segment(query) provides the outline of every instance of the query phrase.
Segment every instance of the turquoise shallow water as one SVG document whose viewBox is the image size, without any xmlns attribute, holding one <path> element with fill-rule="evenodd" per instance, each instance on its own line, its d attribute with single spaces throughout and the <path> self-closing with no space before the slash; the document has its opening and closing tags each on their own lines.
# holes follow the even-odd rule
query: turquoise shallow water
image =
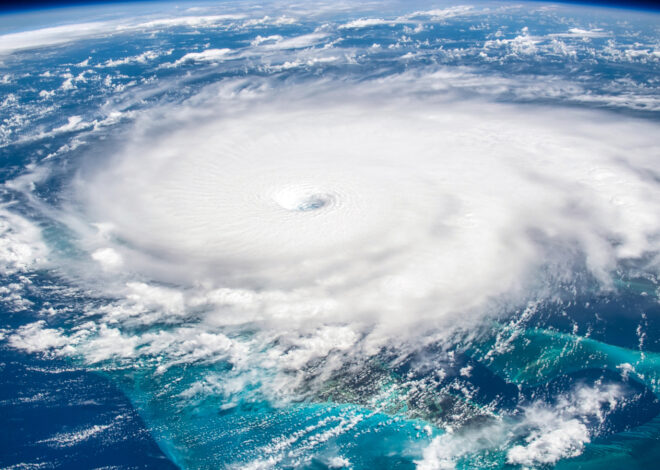
<svg viewBox="0 0 660 470">
<path fill-rule="evenodd" d="M 525 420 L 525 407 L 541 406 L 553 411 L 559 401 L 577 387 L 616 385 L 625 389 L 624 401 L 599 411 L 600 416 L 583 415 L 593 428 L 593 437 L 574 461 L 561 463 L 559 468 L 618 468 L 622 465 L 648 469 L 657 450 L 659 401 L 656 397 L 658 384 L 658 354 L 609 344 L 556 330 L 529 328 L 513 321 L 507 324 L 493 325 L 492 331 L 482 337 L 419 352 L 448 373 L 444 380 L 431 379 L 427 363 L 419 370 L 420 357 L 393 364 L 385 356 L 362 366 L 362 372 L 339 373 L 301 402 L 283 402 L 264 395 L 261 387 L 273 377 L 253 375 L 250 386 L 237 387 L 231 395 L 218 393 L 226 382 L 235 381 L 237 376 L 227 365 L 217 364 L 212 367 L 175 367 L 161 374 L 145 366 L 109 374 L 139 408 L 168 456 L 184 468 L 203 468 L 228 462 L 233 466 L 268 464 L 283 468 L 329 468 L 349 461 L 352 468 L 416 468 L 433 439 L 447 434 L 447 427 L 453 430 L 455 468 L 509 468 L 506 451 L 525 440 L 518 429 Z M 503 435 L 501 440 L 478 434 L 484 425 Z M 466 366 L 471 368 L 470 377 L 460 373 Z"/>
</svg>

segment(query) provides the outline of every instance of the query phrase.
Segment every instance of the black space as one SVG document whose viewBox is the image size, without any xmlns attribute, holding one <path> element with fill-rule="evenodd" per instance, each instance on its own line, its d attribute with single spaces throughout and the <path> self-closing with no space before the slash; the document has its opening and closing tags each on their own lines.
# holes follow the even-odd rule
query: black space
<svg viewBox="0 0 660 470">
<path fill-rule="evenodd" d="M 82 5 L 107 5 L 115 3 L 139 3 L 125 0 L 5 0 L 0 2 L 0 11 L 25 11 L 36 10 L 44 8 L 52 8 Z M 586 5 L 596 5 L 623 8 L 629 8 L 660 11 L 660 0 L 631 0 L 627 1 L 621 0 L 559 0 L 553 1 L 541 0 L 544 3 L 556 3 Z M 148 2 L 152 2 L 155 0 L 139 0 L 140 3 Z M 530 0 L 537 3 L 538 0 Z M 185 0 L 180 3 L 187 3 Z"/>
</svg>

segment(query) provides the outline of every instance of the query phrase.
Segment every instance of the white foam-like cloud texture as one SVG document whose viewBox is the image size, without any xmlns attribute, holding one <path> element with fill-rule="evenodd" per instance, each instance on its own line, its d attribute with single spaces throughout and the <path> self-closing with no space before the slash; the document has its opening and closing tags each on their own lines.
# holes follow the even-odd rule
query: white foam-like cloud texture
<svg viewBox="0 0 660 470">
<path fill-rule="evenodd" d="M 570 277 L 577 263 L 606 286 L 619 261 L 657 253 L 655 238 L 660 231 L 657 182 L 653 179 L 656 125 L 631 120 L 611 119 L 607 115 L 463 101 L 451 96 L 426 102 L 410 96 L 384 100 L 389 90 L 406 86 L 392 78 L 388 83 L 344 84 L 344 98 L 333 90 L 295 100 L 282 89 L 266 91 L 257 98 L 229 97 L 222 103 L 223 112 L 196 109 L 198 101 L 179 109 L 171 122 L 148 113 L 138 125 L 131 142 L 101 165 L 94 165 L 78 178 L 74 195 L 85 208 L 80 217 L 113 227 L 111 236 L 123 242 L 114 248 L 112 259 L 125 259 L 130 269 L 162 281 L 240 290 L 254 300 L 245 321 L 288 317 L 340 321 L 412 323 L 437 320 L 482 308 L 495 298 L 525 295 L 528 288 L 545 286 L 551 279 Z M 299 86 L 299 97 L 322 85 Z M 96 251 L 95 259 L 108 261 L 109 251 Z M 200 101 L 220 92 L 214 88 Z"/>
<path fill-rule="evenodd" d="M 510 416 L 486 426 L 457 433 L 450 432 L 435 438 L 425 450 L 423 459 L 417 462 L 419 470 L 454 470 L 462 457 L 492 448 L 509 447 L 507 454 L 507 463 L 525 468 L 537 468 L 554 464 L 563 459 L 579 456 L 583 453 L 585 445 L 591 442 L 593 432 L 589 428 L 589 424 L 601 425 L 607 412 L 623 406 L 625 392 L 618 386 L 614 385 L 605 386 L 597 385 L 592 387 L 580 386 L 561 395 L 554 407 L 540 402 L 536 402 L 520 410 L 520 417 L 512 422 Z"/>
</svg>

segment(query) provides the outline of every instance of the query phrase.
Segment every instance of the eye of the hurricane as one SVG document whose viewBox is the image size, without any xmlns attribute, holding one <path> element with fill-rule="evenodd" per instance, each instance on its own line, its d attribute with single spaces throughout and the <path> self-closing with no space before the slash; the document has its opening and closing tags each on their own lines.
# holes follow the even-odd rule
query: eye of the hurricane
<svg viewBox="0 0 660 470">
<path fill-rule="evenodd" d="M 322 195 L 312 195 L 300 201 L 298 205 L 294 210 L 303 211 L 310 211 L 319 209 L 323 207 L 328 203 L 327 199 Z"/>
<path fill-rule="evenodd" d="M 333 195 L 321 192 L 314 192 L 292 188 L 288 188 L 278 192 L 273 195 L 273 199 L 281 208 L 294 212 L 306 212 L 317 211 L 329 207 L 333 202 Z"/>
</svg>

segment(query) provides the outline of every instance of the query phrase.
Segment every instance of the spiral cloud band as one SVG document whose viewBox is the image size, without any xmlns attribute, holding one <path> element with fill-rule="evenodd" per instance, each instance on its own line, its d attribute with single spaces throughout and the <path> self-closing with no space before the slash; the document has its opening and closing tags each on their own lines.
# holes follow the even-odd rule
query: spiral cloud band
<svg viewBox="0 0 660 470">
<path fill-rule="evenodd" d="M 653 179 L 654 126 L 631 119 L 615 121 L 605 115 L 468 101 L 449 95 L 431 101 L 403 95 L 388 103 L 391 84 L 362 83 L 297 100 L 274 87 L 248 99 L 239 94 L 220 102 L 221 111 L 199 108 L 196 100 L 184 113 L 193 124 L 146 117 L 129 143 L 106 162 L 89 168 L 74 190 L 88 219 L 109 228 L 103 235 L 122 242 L 110 246 L 136 273 L 144 270 L 163 281 L 265 291 L 292 292 L 307 316 L 344 321 L 369 318 L 397 322 L 435 321 L 452 314 L 467 312 L 499 297 L 523 294 L 525 290 L 569 275 L 577 262 L 605 286 L 618 261 L 655 253 L 654 237 L 659 233 L 657 185 Z M 203 93 L 220 94 L 216 88 Z"/>
</svg>

